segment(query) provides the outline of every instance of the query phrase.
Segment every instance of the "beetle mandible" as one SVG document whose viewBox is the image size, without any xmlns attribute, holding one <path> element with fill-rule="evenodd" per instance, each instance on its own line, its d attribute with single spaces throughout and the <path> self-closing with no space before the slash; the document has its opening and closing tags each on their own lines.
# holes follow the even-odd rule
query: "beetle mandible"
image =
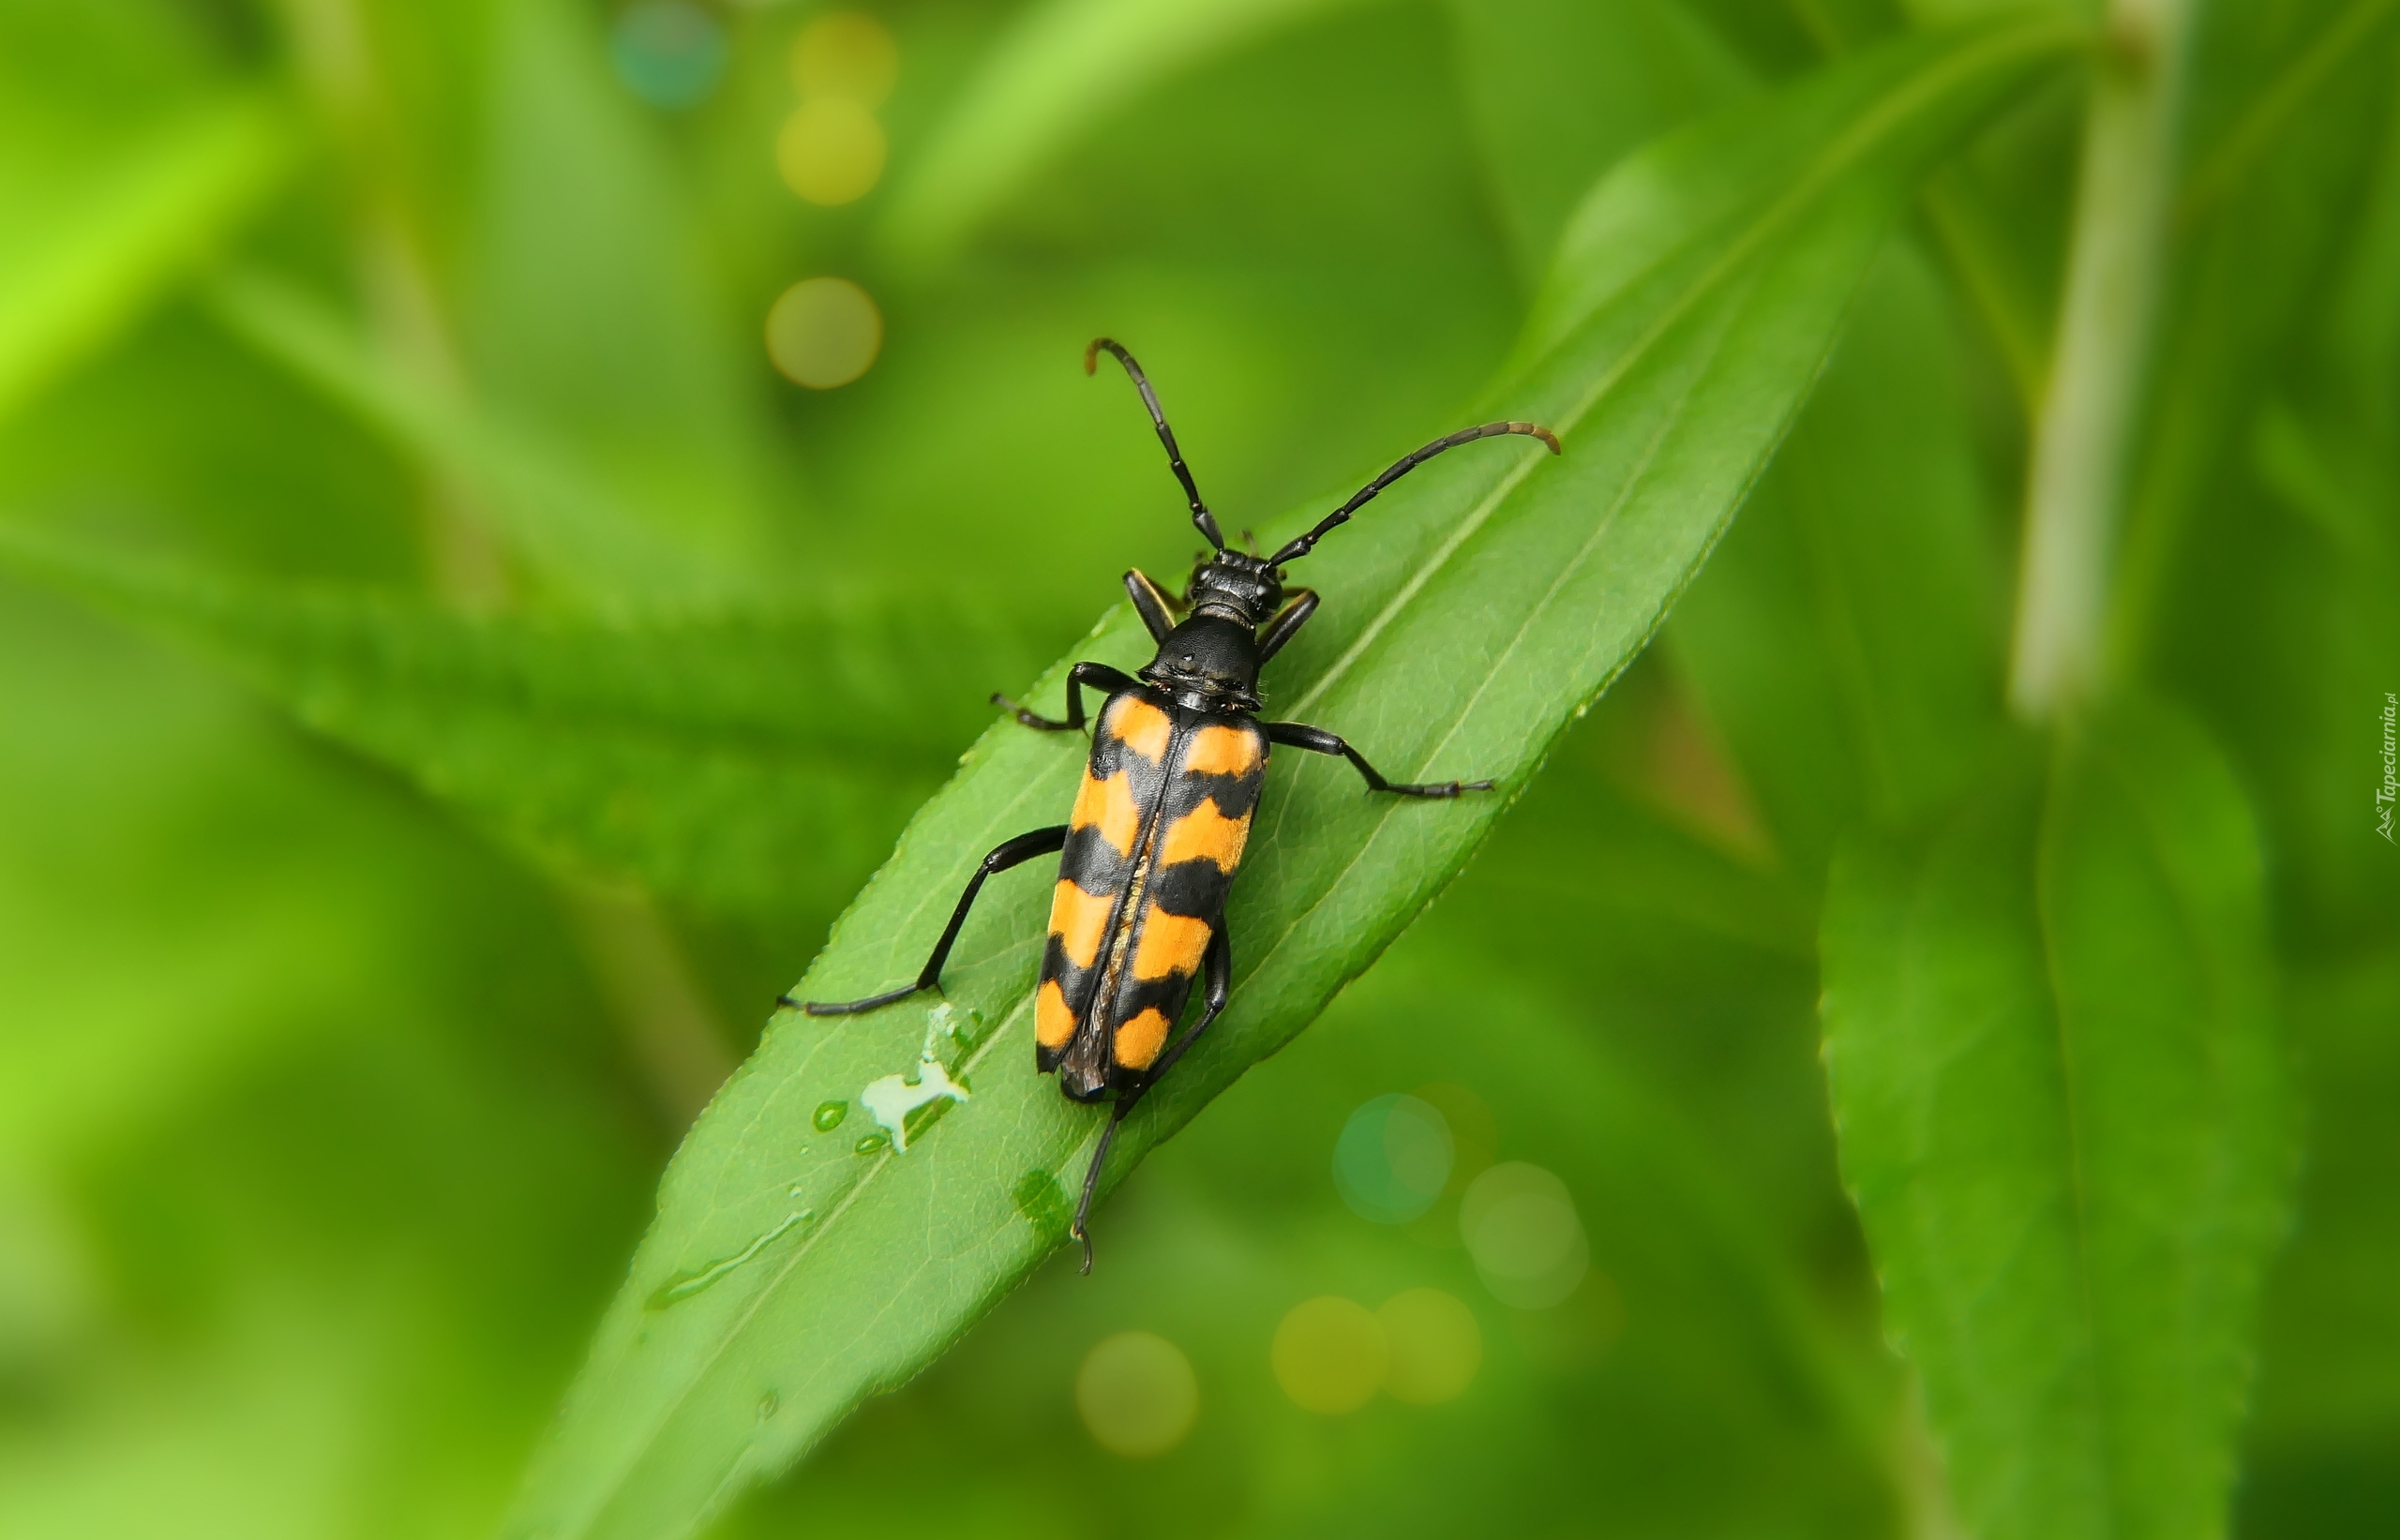
<svg viewBox="0 0 2400 1540">
<path fill-rule="evenodd" d="M 1087 375 L 1105 350 L 1122 364 L 1150 414 L 1198 529 L 1213 550 L 1197 565 L 1179 606 L 1137 568 L 1123 582 L 1159 650 L 1135 678 L 1100 662 L 1076 662 L 1068 674 L 1065 720 L 1047 719 L 995 695 L 1024 726 L 1046 732 L 1085 730 L 1084 688 L 1104 694 L 1086 773 L 1068 821 L 1004 842 L 983 858 L 916 980 L 892 991 L 848 1002 L 805 1002 L 810 1016 L 864 1013 L 938 986 L 942 967 L 985 880 L 1037 857 L 1062 852 L 1035 1007 L 1036 1065 L 1077 1102 L 1115 1101 L 1088 1171 L 1070 1233 L 1084 1246 L 1083 1271 L 1093 1263 L 1086 1221 L 1117 1126 L 1215 1021 L 1229 1000 L 1232 964 L 1223 907 L 1255 811 L 1271 744 L 1346 758 L 1374 793 L 1439 800 L 1492 787 L 1490 782 L 1390 783 L 1338 734 L 1311 725 L 1259 721 L 1258 674 L 1317 610 L 1316 592 L 1283 589 L 1283 569 L 1388 486 L 1429 458 L 1480 438 L 1525 434 L 1560 453 L 1555 434 L 1531 422 L 1492 422 L 1446 435 L 1402 458 L 1312 528 L 1266 557 L 1230 548 L 1190 472 L 1154 391 L 1131 352 L 1104 336 L 1085 350 Z M 1198 1022 L 1169 1043 L 1196 978 L 1205 975 L 1205 1009 Z"/>
</svg>

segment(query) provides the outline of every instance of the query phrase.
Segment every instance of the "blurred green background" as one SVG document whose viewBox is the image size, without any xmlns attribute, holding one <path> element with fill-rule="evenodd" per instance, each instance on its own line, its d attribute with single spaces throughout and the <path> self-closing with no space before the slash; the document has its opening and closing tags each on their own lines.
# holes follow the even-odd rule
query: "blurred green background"
<svg viewBox="0 0 2400 1540">
<path fill-rule="evenodd" d="M 1131 392 L 1076 367 L 1096 333 L 1137 348 L 1229 529 L 1342 486 L 1457 421 L 1508 351 L 1557 232 L 1592 181 L 1644 141 L 1962 6 L 1896 0 L 905 0 L 860 10 L 658 0 L 4 0 L 0 16 L 0 1535 L 477 1535 L 493 1527 L 643 1227 L 675 1142 L 987 712 L 1083 634 L 1128 564 L 1179 576 L 1194 542 Z M 1251 1073 L 1108 1204 L 1098 1275 L 1056 1261 L 927 1374 L 866 1409 L 722 1533 L 1940 1535 L 1958 1533 L 1838 1170 L 1819 1051 L 1817 918 L 1834 846 L 1853 826 L 1903 824 L 1998 743 L 2019 507 L 2073 201 L 2082 95 L 2065 79 L 1997 120 L 1891 239 L 1807 415 L 1662 639 L 1575 730 L 1464 877 L 1297 1046 Z M 2233 1528 L 2247 1537 L 2400 1533 L 2400 865 L 2375 830 L 2380 710 L 2400 677 L 2400 68 L 2390 4 L 2232 0 L 2198 11 L 2152 395 L 2134 456 L 2117 648 L 2226 755 L 2257 822 L 2305 1154 L 2265 1302 Z M 1278 1368 L 1276 1336 L 1297 1305 L 1436 1289 L 1466 1308 L 1476 1346 L 1435 1394 L 1341 1393 L 1343 1362 Z M 1587 1268 L 1517 1302 L 1461 1240 L 1461 1195 L 1495 1161 L 1563 1180 Z M 1398 1092 L 1442 1111 L 1448 1156 L 1399 1220 L 1336 1179 L 1353 1113 Z M 1091 1350 L 1128 1330 L 1173 1343 L 1122 1395 L 1197 1398 L 1137 1458 L 1093 1437 Z M 1850 706 L 1891 677 L 1923 681 L 1914 714 L 1866 724 Z M 374 699 L 311 660 L 336 651 L 393 689 Z"/>
</svg>

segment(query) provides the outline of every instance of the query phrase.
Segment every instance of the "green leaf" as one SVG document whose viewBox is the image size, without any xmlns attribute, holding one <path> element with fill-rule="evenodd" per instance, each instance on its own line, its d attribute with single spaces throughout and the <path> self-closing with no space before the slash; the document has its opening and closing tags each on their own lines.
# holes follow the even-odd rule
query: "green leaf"
<svg viewBox="0 0 2400 1540">
<path fill-rule="evenodd" d="M 1838 838 L 1861 819 L 1897 828 L 1947 800 L 1965 780 L 2000 724 L 2003 570 L 1974 458 L 1954 312 L 1913 243 L 1894 242 L 1873 272 L 1824 379 L 1744 516 L 1672 621 L 1674 651 L 1760 800 L 1786 869 L 1814 893 Z"/>
<path fill-rule="evenodd" d="M 580 874 L 632 878 L 688 905 L 771 929 L 833 909 L 952 762 L 948 747 L 990 714 L 967 688 L 943 688 L 964 663 L 1005 679 L 1032 657 L 1007 629 L 950 608 L 834 606 L 820 615 L 622 623 L 466 618 L 409 601 L 333 590 L 278 590 L 97 558 L 15 536 L 0 542 L 0 560 L 189 639 L 316 729 L 387 764 L 552 862 Z"/>
<path fill-rule="evenodd" d="M 924 146 L 912 156 L 912 168 L 894 192 L 880 234 L 895 254 L 921 262 L 938 261 L 950 254 L 1036 170 L 1086 129 L 1161 79 L 1195 67 L 1259 37 L 1365 0 L 1046 0 L 1018 19 Z"/>
<path fill-rule="evenodd" d="M 1968 1532 L 1996 1539 L 2194 1536 L 2223 1533 L 2259 1278 L 2280 1225 L 2290 1139 L 2275 1038 L 2258 849 L 2247 809 L 2228 770 L 2196 727 L 2164 708 L 2129 705 L 2068 735 L 2044 785 L 2016 763 L 1914 843 L 1850 848 L 1836 866 L 1823 930 L 1826 1048 L 1843 1162 L 1883 1279 L 1888 1327 L 1919 1372 Z"/>
<path fill-rule="evenodd" d="M 1699 116 L 1728 105 L 1753 89 L 1751 71 L 1681 0 L 1456 0 L 1452 7 L 1465 101 L 1486 157 L 1520 269 L 1538 278 L 1546 265 L 1560 231 L 1594 180 L 1633 148 Z"/>
<path fill-rule="evenodd" d="M 1660 164 L 1642 158 L 1596 189 L 1582 224 L 1637 233 L 1649 259 L 1596 281 L 1594 247 L 1570 245 L 1557 303 L 1522 368 L 1478 410 L 1552 423 L 1568 446 L 1561 461 L 1512 442 L 1448 456 L 1396 488 L 1307 571 L 1332 602 L 1268 679 L 1273 714 L 1328 724 L 1395 774 L 1498 776 L 1505 797 L 1402 805 L 1369 798 L 1345 766 L 1314 760 L 1276 770 L 1233 905 L 1236 1001 L 1220 1026 L 1125 1126 L 1116 1174 L 1255 1062 L 1293 1038 L 1447 883 L 1563 727 L 1636 654 L 1712 545 L 1805 396 L 1858 281 L 1913 178 L 1991 105 L 2082 35 L 2048 18 L 1932 37 L 1842 70 L 1746 125 L 1776 148 L 1718 176 L 1707 219 L 1663 191 Z M 833 1023 L 788 1013 L 700 1120 L 663 1182 L 659 1215 L 520 1503 L 515 1531 L 562 1537 L 682 1535 L 749 1483 L 788 1464 L 860 1401 L 911 1376 L 1055 1248 L 1100 1124 L 1028 1069 L 1030 1002 L 1050 883 L 1022 873 L 995 881 L 952 955 L 945 998 Z M 922 811 L 800 988 L 810 998 L 854 996 L 914 973 L 973 863 L 999 841 L 1060 816 L 1080 770 L 1080 743 L 1002 726 L 983 737 L 959 777 Z M 861 1092 L 886 1075 L 917 1076 L 922 1054 L 968 1085 L 972 1099 L 928 1108 L 902 1155 L 875 1140 Z M 1131 667 L 1147 650 L 1130 611 L 1118 609 L 1077 653 Z M 1687 144 L 1661 151 L 1668 166 L 1698 167 Z M 1708 141 L 1729 154 L 1757 145 L 1721 133 Z M 1033 696 L 1056 701 L 1063 663 Z"/>
</svg>

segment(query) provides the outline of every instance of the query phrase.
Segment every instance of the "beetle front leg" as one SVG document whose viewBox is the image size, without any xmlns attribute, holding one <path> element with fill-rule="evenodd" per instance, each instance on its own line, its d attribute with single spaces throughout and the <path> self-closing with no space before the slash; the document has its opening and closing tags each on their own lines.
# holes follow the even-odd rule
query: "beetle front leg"
<svg viewBox="0 0 2400 1540">
<path fill-rule="evenodd" d="M 1492 789 L 1492 780 L 1432 784 L 1398 784 L 1389 782 L 1341 737 L 1324 729 L 1298 723 L 1271 723 L 1264 725 L 1270 741 L 1315 753 L 1345 757 L 1366 780 L 1370 791 L 1429 799 L 1451 799 L 1464 791 Z"/>
<path fill-rule="evenodd" d="M 1046 718 L 1018 705 L 996 691 L 989 698 L 993 704 L 1010 711 L 1020 724 L 1031 729 L 1050 732 L 1085 730 L 1087 720 L 1080 689 L 1088 684 L 1105 695 L 1135 687 L 1137 681 L 1118 669 L 1103 664 L 1087 661 L 1076 663 L 1070 670 L 1066 690 L 1068 715 L 1064 721 Z"/>
</svg>

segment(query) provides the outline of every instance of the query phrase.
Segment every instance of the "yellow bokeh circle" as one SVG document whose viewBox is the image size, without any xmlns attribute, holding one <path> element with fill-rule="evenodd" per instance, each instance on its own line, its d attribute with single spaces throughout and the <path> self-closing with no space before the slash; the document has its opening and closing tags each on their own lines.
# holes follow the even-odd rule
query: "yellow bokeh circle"
<svg viewBox="0 0 2400 1540">
<path fill-rule="evenodd" d="M 1365 1405 L 1384 1383 L 1389 1362 L 1383 1325 L 1375 1314 L 1351 1299 L 1328 1295 L 1304 1301 L 1284 1316 L 1274 1336 L 1269 1357 L 1276 1379 L 1288 1397 L 1303 1409 L 1323 1413 L 1345 1413 Z"/>
<path fill-rule="evenodd" d="M 1473 1380 L 1482 1362 L 1482 1334 L 1470 1308 L 1454 1296 L 1435 1288 L 1407 1290 L 1387 1301 L 1376 1313 L 1387 1346 L 1388 1364 L 1384 1386 L 1396 1399 L 1417 1405 L 1434 1405 L 1456 1398 Z"/>
<path fill-rule="evenodd" d="M 871 189 L 881 175 L 887 152 L 885 134 L 870 110 L 854 98 L 825 97 L 803 101 L 787 119 L 777 139 L 777 167 L 787 186 L 802 199 L 826 207 L 852 202 Z"/>
<path fill-rule="evenodd" d="M 820 277 L 792 284 L 774 303 L 766 321 L 766 342 L 770 357 L 779 371 L 798 384 L 817 389 L 831 389 L 859 378 L 872 366 L 881 347 L 883 321 L 872 298 L 856 284 L 839 277 Z"/>
<path fill-rule="evenodd" d="M 840 97 L 870 109 L 880 104 L 890 94 L 898 75 L 898 50 L 889 31 L 874 18 L 855 11 L 831 11 L 813 20 L 794 37 L 790 63 L 794 85 L 804 98 Z"/>
<path fill-rule="evenodd" d="M 1128 1330 L 1102 1339 L 1086 1354 L 1075 1382 L 1076 1410 L 1094 1440 L 1110 1452 L 1131 1458 L 1153 1458 L 1176 1447 L 1188 1434 L 1196 1418 L 1199 1398 L 1196 1379 L 1188 1357 L 1172 1342 L 1152 1333 Z"/>
</svg>

